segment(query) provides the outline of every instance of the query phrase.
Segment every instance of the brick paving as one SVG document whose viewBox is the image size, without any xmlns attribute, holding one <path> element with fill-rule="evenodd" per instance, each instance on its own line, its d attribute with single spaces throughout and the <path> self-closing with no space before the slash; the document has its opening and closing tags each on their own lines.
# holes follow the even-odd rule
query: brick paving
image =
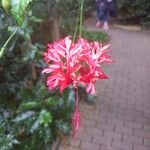
<svg viewBox="0 0 150 150">
<path fill-rule="evenodd" d="M 150 150 L 150 32 L 144 31 L 130 31 L 112 28 L 109 32 L 110 36 L 111 34 L 113 52 L 112 54 L 114 59 L 116 60 L 116 64 L 106 64 L 104 67 L 107 73 L 111 78 L 108 80 L 99 81 L 97 84 L 97 98 L 95 104 L 91 105 L 81 101 L 81 107 L 83 115 L 83 124 L 80 132 L 75 139 L 70 139 L 66 142 L 62 142 L 58 150 Z M 91 25 L 90 29 L 95 30 L 95 26 Z"/>
</svg>

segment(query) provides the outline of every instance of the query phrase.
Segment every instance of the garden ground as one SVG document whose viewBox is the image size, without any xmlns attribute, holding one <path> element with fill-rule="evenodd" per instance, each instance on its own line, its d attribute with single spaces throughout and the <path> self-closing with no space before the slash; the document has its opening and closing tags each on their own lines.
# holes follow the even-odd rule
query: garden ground
<svg viewBox="0 0 150 150">
<path fill-rule="evenodd" d="M 112 56 L 116 63 L 113 65 L 109 64 L 105 65 L 105 69 L 110 77 L 110 79 L 101 81 L 97 83 L 97 99 L 94 105 L 90 105 L 81 101 L 81 108 L 83 115 L 83 124 L 79 133 L 76 137 L 68 140 L 63 140 L 58 150 L 150 150 L 150 32 L 145 30 L 137 31 L 130 31 L 117 28 L 111 27 L 110 31 L 108 31 L 111 36 L 112 48 L 113 49 Z M 100 30 L 94 27 L 94 21 L 89 23 L 86 28 L 89 30 Z"/>
</svg>

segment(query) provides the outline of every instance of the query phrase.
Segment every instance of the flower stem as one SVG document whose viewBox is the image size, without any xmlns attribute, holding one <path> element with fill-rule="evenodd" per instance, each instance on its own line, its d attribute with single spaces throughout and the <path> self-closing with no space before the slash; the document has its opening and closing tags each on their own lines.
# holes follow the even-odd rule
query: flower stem
<svg viewBox="0 0 150 150">
<path fill-rule="evenodd" d="M 73 43 L 76 39 L 78 29 L 79 19 L 79 17 L 80 13 L 79 12 L 76 20 L 76 24 L 75 31 L 73 37 Z"/>
<path fill-rule="evenodd" d="M 73 137 L 75 137 L 76 133 L 79 131 L 82 120 L 81 114 L 79 110 L 79 101 L 78 92 L 78 88 L 74 88 L 76 96 L 75 101 L 75 108 L 74 113 L 72 119 L 73 135 L 72 133 Z"/>
<path fill-rule="evenodd" d="M 76 98 L 75 103 L 75 111 L 79 109 L 79 100 L 78 91 L 78 87 L 76 88 L 75 89 Z"/>
<path fill-rule="evenodd" d="M 6 47 L 10 41 L 19 29 L 20 27 L 20 26 L 16 28 L 16 29 L 7 40 L 3 46 L 0 51 L 0 58 L 1 58 L 6 48 Z"/>
<path fill-rule="evenodd" d="M 80 25 L 79 32 L 80 38 L 82 34 L 82 30 L 83 20 L 83 8 L 84 0 L 81 0 L 80 13 Z"/>
</svg>

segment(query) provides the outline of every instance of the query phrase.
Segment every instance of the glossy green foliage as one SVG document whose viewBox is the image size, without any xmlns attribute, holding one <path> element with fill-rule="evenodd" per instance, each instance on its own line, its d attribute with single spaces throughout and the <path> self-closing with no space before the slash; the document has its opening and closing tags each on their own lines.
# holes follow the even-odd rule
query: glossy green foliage
<svg viewBox="0 0 150 150">
<path fill-rule="evenodd" d="M 23 24 L 23 20 L 24 21 L 26 16 L 28 12 L 27 9 L 29 5 L 32 1 L 33 0 L 11 0 L 11 12 L 14 17 L 20 26 Z"/>
<path fill-rule="evenodd" d="M 16 139 L 15 134 L 13 129 L 12 129 L 10 124 L 8 124 L 10 117 L 10 115 L 6 109 L 5 110 L 1 108 L 0 111 L 0 150 L 8 150 L 12 149 L 14 144 L 19 144 L 19 141 Z M 8 131 L 11 130 L 11 132 Z"/>
<path fill-rule="evenodd" d="M 49 92 L 46 86 L 43 85 L 45 78 L 41 76 L 41 71 L 44 66 L 44 63 L 42 58 L 42 54 L 45 47 L 39 43 L 32 43 L 32 33 L 35 32 L 34 28 L 36 24 L 41 22 L 44 18 L 40 19 L 32 14 L 36 14 L 31 9 L 27 15 L 23 13 L 19 14 L 26 18 L 25 19 L 21 27 L 8 45 L 7 51 L 4 55 L 0 60 L 0 111 L 3 113 L 8 114 L 8 119 L 5 118 L 3 114 L 2 118 L 3 122 L 0 127 L 2 129 L 0 133 L 1 136 L 0 141 L 0 149 L 9 150 L 9 149 L 38 150 L 49 150 L 52 144 L 56 138 L 58 132 L 62 132 L 64 134 L 69 134 L 71 127 L 71 118 L 73 110 L 74 100 L 74 93 L 72 89 L 65 91 L 64 95 L 60 95 L 58 91 L 54 92 Z M 14 16 L 17 11 L 13 13 L 13 17 L 6 14 L 4 10 L 0 8 L 1 13 L 0 16 L 0 33 L 0 45 L 3 45 L 4 41 L 9 37 L 9 33 L 14 31 L 17 26 L 15 19 L 20 25 L 23 20 L 18 18 Z M 19 4 L 21 5 L 20 9 L 23 10 L 21 7 L 25 5 Z"/>
<path fill-rule="evenodd" d="M 3 136 L 6 136 L 5 141 L 0 140 L 1 146 L 6 147 L 11 146 L 10 149 L 14 148 L 15 149 L 19 149 L 21 148 L 25 150 L 31 149 L 32 150 L 36 150 L 34 149 L 40 150 L 41 148 L 45 150 L 50 148 L 57 135 L 57 132 L 61 132 L 64 134 L 70 134 L 71 124 L 71 116 L 72 116 L 75 97 L 74 92 L 71 88 L 65 91 L 63 95 L 60 95 L 58 91 L 54 92 L 49 92 L 45 86 L 39 82 L 34 88 L 26 87 L 22 87 L 18 93 L 18 102 L 14 105 L 11 104 L 7 99 L 5 105 L 2 100 L 0 102 L 2 111 L 5 115 L 1 116 L 0 120 L 5 124 L 2 128 L 3 128 Z"/>
</svg>

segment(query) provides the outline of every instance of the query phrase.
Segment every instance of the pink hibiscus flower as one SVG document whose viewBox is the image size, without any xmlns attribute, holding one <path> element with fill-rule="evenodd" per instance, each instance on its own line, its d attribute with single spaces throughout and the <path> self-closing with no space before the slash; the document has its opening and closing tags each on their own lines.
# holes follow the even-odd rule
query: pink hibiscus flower
<svg viewBox="0 0 150 150">
<path fill-rule="evenodd" d="M 47 66 L 42 72 L 48 74 L 47 81 L 47 85 L 49 89 L 50 90 L 54 90 L 55 88 L 59 88 L 61 93 L 70 85 L 71 85 L 76 89 L 81 84 L 86 87 L 86 91 L 91 94 L 95 94 L 96 90 L 94 83 L 98 80 L 101 79 L 107 79 L 108 77 L 104 72 L 101 66 L 103 62 L 113 62 L 110 58 L 110 56 L 106 53 L 111 51 L 110 50 L 110 44 L 104 46 L 100 43 L 96 41 L 91 43 L 87 41 L 87 40 L 83 38 L 79 38 L 77 42 L 75 43 L 72 41 L 70 36 L 68 36 L 61 40 L 48 45 L 47 51 L 43 54 L 44 59 Z M 78 108 L 78 98 L 76 99 L 75 108 L 75 112 L 72 119 L 74 133 L 78 130 L 81 123 L 81 115 Z"/>
</svg>

